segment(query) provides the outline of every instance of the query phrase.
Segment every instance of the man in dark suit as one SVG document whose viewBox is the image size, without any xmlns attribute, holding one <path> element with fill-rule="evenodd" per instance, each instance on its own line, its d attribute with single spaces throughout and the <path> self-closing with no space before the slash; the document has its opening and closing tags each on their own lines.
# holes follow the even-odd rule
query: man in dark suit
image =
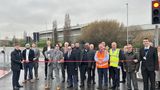
<svg viewBox="0 0 160 90">
<path fill-rule="evenodd" d="M 141 69 L 143 78 L 144 88 L 142 89 L 147 90 L 155 90 L 155 70 L 158 70 L 158 58 L 157 49 L 151 46 L 150 45 L 149 39 L 148 38 L 144 38 L 143 43 L 144 47 L 140 49 L 140 61 L 142 61 L 142 64 Z M 148 81 L 149 79 L 151 84 L 150 89 L 149 88 L 149 81 Z"/>
<path fill-rule="evenodd" d="M 24 87 L 19 84 L 20 71 L 22 68 L 22 57 L 21 50 L 18 48 L 20 47 L 18 43 L 15 44 L 15 48 L 11 53 L 11 69 L 13 73 L 12 78 L 12 80 L 13 90 L 19 90 L 20 87 Z"/>
<path fill-rule="evenodd" d="M 68 87 L 66 88 L 70 88 L 74 86 L 74 89 L 77 90 L 78 88 L 78 83 L 77 79 L 78 73 L 78 63 L 76 61 L 76 54 L 75 49 L 72 49 L 69 45 L 67 53 L 64 54 L 64 58 L 66 62 L 67 71 L 68 75 Z"/>
<path fill-rule="evenodd" d="M 27 77 L 28 73 L 27 75 L 29 69 L 29 78 L 30 82 L 33 82 L 33 72 L 32 71 L 34 63 L 33 60 L 35 57 L 34 51 L 30 48 L 30 44 L 26 44 L 25 46 L 26 48 L 27 49 L 23 50 L 22 55 L 24 62 L 24 82 L 22 83 L 26 83 L 27 81 Z"/>
<path fill-rule="evenodd" d="M 85 43 L 84 49 L 82 51 L 81 56 L 81 60 L 79 68 L 80 66 L 80 75 L 81 83 L 80 87 L 83 88 L 85 84 L 84 83 L 84 82 L 86 78 L 86 73 L 88 69 L 88 65 L 89 57 L 88 52 L 89 54 L 89 43 Z M 87 85 L 89 86 L 88 82 Z"/>
</svg>

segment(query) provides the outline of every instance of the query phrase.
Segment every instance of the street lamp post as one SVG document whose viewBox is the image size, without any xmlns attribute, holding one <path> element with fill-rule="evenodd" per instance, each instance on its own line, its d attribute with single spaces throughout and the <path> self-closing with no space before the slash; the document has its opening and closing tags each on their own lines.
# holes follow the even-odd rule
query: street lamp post
<svg viewBox="0 0 160 90">
<path fill-rule="evenodd" d="M 129 42 L 128 35 L 129 37 L 128 32 L 128 3 L 126 3 L 127 13 L 127 28 L 126 26 L 127 32 L 127 45 Z"/>
</svg>

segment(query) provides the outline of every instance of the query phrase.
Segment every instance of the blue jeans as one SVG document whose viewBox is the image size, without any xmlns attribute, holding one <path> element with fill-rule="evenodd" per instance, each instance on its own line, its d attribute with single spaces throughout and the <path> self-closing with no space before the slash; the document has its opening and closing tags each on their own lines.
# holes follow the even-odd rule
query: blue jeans
<svg viewBox="0 0 160 90">
<path fill-rule="evenodd" d="M 28 62 L 30 63 L 24 63 L 24 80 L 27 80 L 28 69 L 29 71 L 29 79 L 33 79 L 33 71 L 32 73 L 33 65 L 34 65 L 33 62 Z"/>
<path fill-rule="evenodd" d="M 98 83 L 99 87 L 102 87 L 103 83 L 105 86 L 108 86 L 108 69 L 106 68 L 100 68 L 96 69 L 98 70 Z M 104 84 L 103 82 L 104 80 Z"/>
</svg>

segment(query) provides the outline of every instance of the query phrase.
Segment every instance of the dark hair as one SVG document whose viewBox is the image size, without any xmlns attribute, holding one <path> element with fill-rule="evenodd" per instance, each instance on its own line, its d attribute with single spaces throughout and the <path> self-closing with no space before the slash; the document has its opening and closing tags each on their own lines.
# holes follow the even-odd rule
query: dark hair
<svg viewBox="0 0 160 90">
<path fill-rule="evenodd" d="M 21 44 L 18 43 L 14 43 L 14 46 L 19 46 Z"/>
<path fill-rule="evenodd" d="M 147 38 L 142 39 L 144 40 L 146 40 L 150 41 L 149 38 L 145 37 Z"/>
</svg>

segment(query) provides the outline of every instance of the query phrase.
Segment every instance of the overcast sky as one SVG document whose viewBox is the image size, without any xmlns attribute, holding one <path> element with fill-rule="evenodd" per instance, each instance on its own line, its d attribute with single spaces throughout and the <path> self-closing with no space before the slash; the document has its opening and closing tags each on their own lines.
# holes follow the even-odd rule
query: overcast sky
<svg viewBox="0 0 160 90">
<path fill-rule="evenodd" d="M 128 1 L 129 7 L 129 25 L 133 25 L 150 24 L 151 22 L 151 0 L 0 0 L 0 39 L 4 39 L 5 36 L 9 36 L 7 37 L 12 38 L 14 34 L 16 37 L 21 38 L 23 37 L 23 32 L 26 31 L 31 35 L 33 35 L 30 33 L 37 31 L 41 31 L 52 28 L 52 22 L 53 20 L 57 20 L 58 27 L 63 27 L 64 25 L 64 17 L 66 13 L 70 14 L 71 21 L 71 25 L 82 24 L 86 24 L 96 20 L 109 19 L 115 19 L 125 24 L 126 26 L 126 4 Z"/>
</svg>

